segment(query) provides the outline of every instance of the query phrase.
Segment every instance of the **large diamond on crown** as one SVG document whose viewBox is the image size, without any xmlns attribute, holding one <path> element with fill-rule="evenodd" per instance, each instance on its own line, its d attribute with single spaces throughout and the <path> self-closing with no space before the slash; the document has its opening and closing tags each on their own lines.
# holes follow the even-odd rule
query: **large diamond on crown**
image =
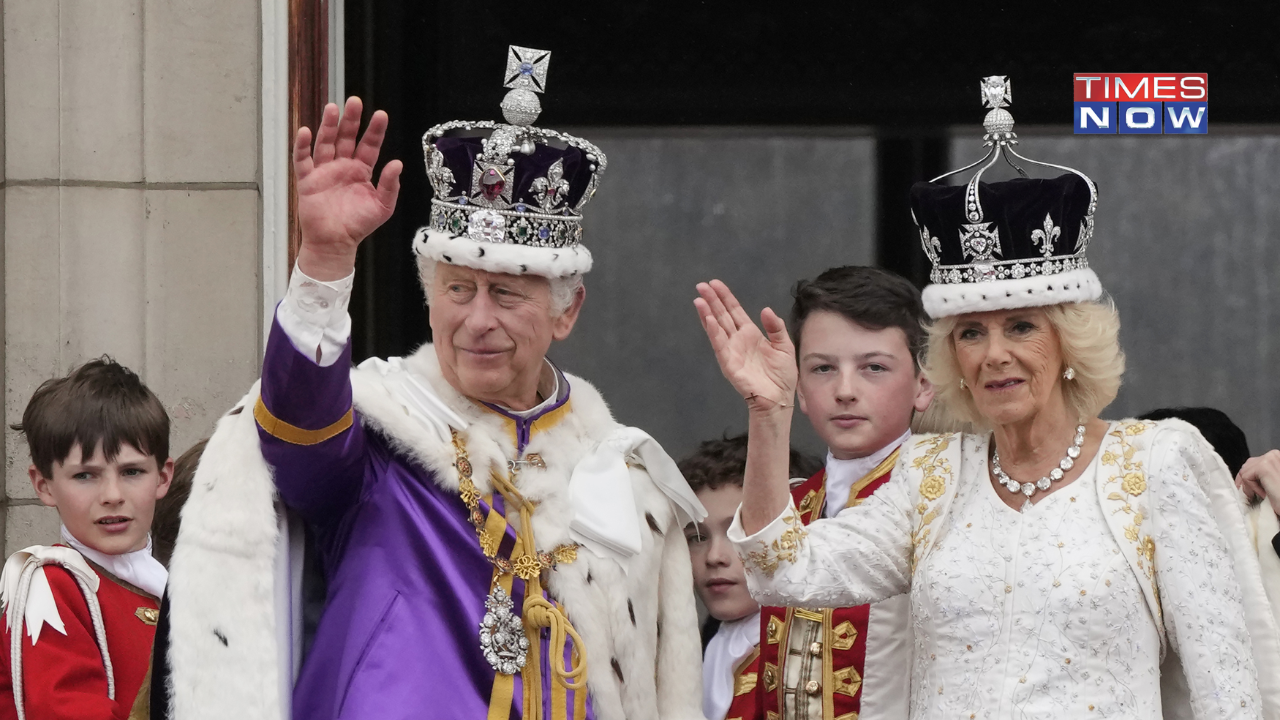
<svg viewBox="0 0 1280 720">
<path fill-rule="evenodd" d="M 492 210 L 481 209 L 473 212 L 468 219 L 467 235 L 470 239 L 482 242 L 495 243 L 506 243 L 506 220 L 504 216 Z"/>
<path fill-rule="evenodd" d="M 971 223 L 962 225 L 960 236 L 960 245 L 965 258 L 979 263 L 990 262 L 993 256 L 1001 256 L 999 232 L 994 223 Z"/>
</svg>

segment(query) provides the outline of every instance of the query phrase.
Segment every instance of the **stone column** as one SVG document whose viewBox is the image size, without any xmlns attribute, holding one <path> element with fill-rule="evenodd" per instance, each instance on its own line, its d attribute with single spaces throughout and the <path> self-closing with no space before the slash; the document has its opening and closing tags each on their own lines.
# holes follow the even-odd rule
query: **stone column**
<svg viewBox="0 0 1280 720">
<path fill-rule="evenodd" d="M 105 353 L 137 371 L 162 400 L 172 419 L 171 453 L 176 456 L 212 430 L 213 423 L 244 392 L 257 375 L 261 346 L 261 273 L 260 8 L 258 0 L 3 0 L 4 156 L 3 223 L 5 522 L 6 552 L 57 539 L 57 513 L 39 504 L 26 477 L 29 459 L 23 438 L 6 427 L 19 419 L 32 392 L 43 381 Z"/>
</svg>

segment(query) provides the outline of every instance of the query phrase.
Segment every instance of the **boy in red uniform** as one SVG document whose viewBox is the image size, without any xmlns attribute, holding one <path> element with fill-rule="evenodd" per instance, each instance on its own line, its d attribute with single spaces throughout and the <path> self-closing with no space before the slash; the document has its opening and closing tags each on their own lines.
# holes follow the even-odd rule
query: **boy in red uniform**
<svg viewBox="0 0 1280 720">
<path fill-rule="evenodd" d="M 702 523 L 690 523 L 684 530 L 691 557 L 695 588 L 709 615 L 703 629 L 704 647 L 703 670 L 703 713 L 710 720 L 764 720 L 760 693 L 756 691 L 759 670 L 760 606 L 749 596 L 743 566 L 727 537 L 727 530 L 741 501 L 747 450 L 747 436 L 743 434 L 735 437 L 702 442 L 694 453 L 678 463 L 679 469 L 708 512 L 708 516 Z M 807 476 L 817 467 L 817 463 L 792 449 L 790 463 L 792 476 Z"/>
<path fill-rule="evenodd" d="M 829 269 L 813 279 L 798 282 L 790 320 L 799 364 L 797 404 L 829 449 L 824 469 L 791 489 L 805 525 L 861 503 L 888 479 L 902 443 L 910 436 L 913 413 L 926 411 L 933 397 L 933 389 L 921 372 L 917 359 L 925 340 L 920 292 L 904 278 L 880 269 L 854 266 Z M 909 716 L 911 641 L 908 597 L 904 595 L 874 605 L 818 610 L 764 607 L 761 614 L 760 690 L 766 718 L 895 720 Z"/>
<path fill-rule="evenodd" d="M 66 377 L 45 382 L 34 394 L 17 429 L 26 435 L 32 460 L 28 475 L 42 503 L 57 509 L 62 523 L 60 543 L 51 547 L 31 546 L 9 557 L 0 580 L 0 595 L 5 613 L 0 680 L 0 719 L 27 718 L 42 720 L 120 720 L 146 716 L 146 687 L 159 598 L 168 576 L 162 565 L 152 557 L 150 532 L 156 500 L 167 494 L 174 467 L 169 454 L 169 420 L 161 403 L 134 373 L 105 357 L 85 364 Z"/>
</svg>

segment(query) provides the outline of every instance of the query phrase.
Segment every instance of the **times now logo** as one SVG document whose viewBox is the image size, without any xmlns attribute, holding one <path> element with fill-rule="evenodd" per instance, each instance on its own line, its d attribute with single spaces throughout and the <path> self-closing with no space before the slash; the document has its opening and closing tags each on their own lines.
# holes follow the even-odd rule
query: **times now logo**
<svg viewBox="0 0 1280 720">
<path fill-rule="evenodd" d="M 1207 73 L 1180 74 L 1166 73 L 1076 73 L 1074 77 L 1074 133 L 1082 134 L 1207 134 Z"/>
</svg>

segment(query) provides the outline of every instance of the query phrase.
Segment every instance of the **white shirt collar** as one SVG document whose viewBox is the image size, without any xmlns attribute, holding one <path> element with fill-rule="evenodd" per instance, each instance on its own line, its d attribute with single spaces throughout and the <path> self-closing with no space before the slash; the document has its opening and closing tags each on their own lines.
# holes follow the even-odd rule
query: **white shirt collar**
<svg viewBox="0 0 1280 720">
<path fill-rule="evenodd" d="M 704 715 L 710 720 L 723 720 L 732 702 L 734 695 L 734 670 L 760 643 L 760 610 L 751 615 L 735 621 L 723 623 L 708 644 L 703 658 L 704 692 L 703 707 Z"/>
<path fill-rule="evenodd" d="M 900 437 L 874 453 L 865 457 L 847 460 L 836 459 L 829 450 L 825 465 L 826 506 L 823 517 L 832 518 L 846 507 L 853 484 L 864 477 L 912 435 L 909 430 Z"/>
<path fill-rule="evenodd" d="M 162 597 L 167 581 L 167 571 L 161 563 L 152 556 L 152 538 L 149 533 L 145 549 L 117 555 L 110 555 L 102 553 L 89 547 L 72 536 L 64 524 L 61 528 L 61 537 L 62 541 L 116 577 L 142 590 L 158 599 Z"/>
<path fill-rule="evenodd" d="M 553 379 L 553 388 L 544 400 L 532 408 L 522 411 L 513 410 L 504 406 L 499 406 L 506 412 L 512 415 L 523 419 L 536 418 L 559 399 L 561 387 L 560 373 L 549 359 L 544 358 L 544 362 L 551 371 Z"/>
</svg>

